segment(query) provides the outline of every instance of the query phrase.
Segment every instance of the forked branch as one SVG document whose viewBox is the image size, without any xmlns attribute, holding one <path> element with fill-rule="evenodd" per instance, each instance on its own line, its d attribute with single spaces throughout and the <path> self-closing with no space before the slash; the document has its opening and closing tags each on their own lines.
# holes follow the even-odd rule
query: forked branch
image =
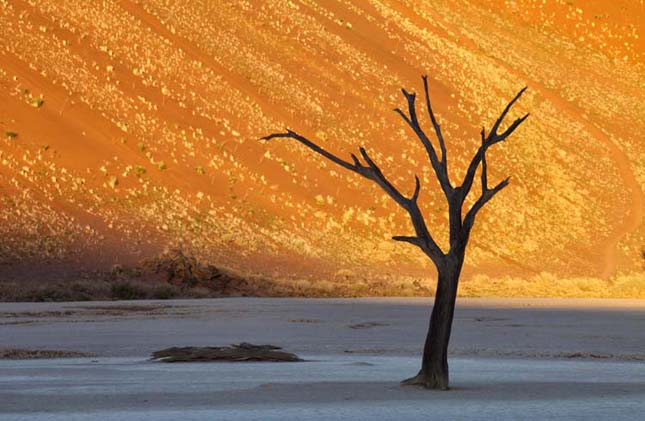
<svg viewBox="0 0 645 421">
<path fill-rule="evenodd" d="M 291 130 L 287 129 L 284 133 L 274 133 L 262 138 L 267 141 L 278 138 L 292 138 L 322 156 L 342 167 L 347 169 L 375 182 L 398 204 L 408 212 L 416 233 L 415 237 L 394 236 L 393 240 L 408 242 L 421 248 L 433 261 L 437 262 L 445 255 L 431 235 L 427 227 L 417 202 L 420 191 L 420 179 L 415 174 L 415 187 L 412 195 L 408 198 L 404 195 L 389 181 L 363 147 L 359 148 L 360 155 L 365 163 L 364 165 L 357 156 L 352 153 L 351 157 L 353 162 L 349 162 L 329 152 L 303 136 Z"/>
<path fill-rule="evenodd" d="M 408 104 L 408 114 L 406 115 L 401 109 L 397 108 L 395 110 L 414 132 L 422 143 L 428 154 L 429 160 L 442 189 L 447 197 L 452 196 L 453 190 L 448 175 L 446 159 L 446 149 L 444 139 L 439 125 L 432 110 L 427 83 L 427 76 L 423 75 L 425 97 L 429 115 L 439 142 L 441 153 L 441 160 L 437 155 L 436 150 L 420 125 L 416 111 L 416 94 L 403 89 L 402 92 Z"/>
<path fill-rule="evenodd" d="M 495 144 L 503 141 L 511 135 L 528 117 L 528 113 L 517 119 L 502 133 L 498 133 L 499 127 L 515 102 L 517 102 L 524 92 L 526 91 L 527 87 L 523 87 L 516 95 L 506 106 L 494 124 L 487 136 L 483 128 L 481 133 L 482 137 L 482 142 L 476 153 L 470 163 L 463 181 L 459 188 L 461 204 L 468 194 L 472 186 L 477 169 L 479 165 L 485 158 L 485 154 L 488 149 Z"/>
<path fill-rule="evenodd" d="M 486 187 L 482 187 L 482 193 L 481 195 L 469 210 L 464 218 L 462 231 L 461 235 L 462 239 L 467 239 L 474 224 L 475 218 L 480 209 L 500 191 L 508 185 L 510 181 L 510 177 L 508 177 L 494 187 L 490 189 Z"/>
</svg>

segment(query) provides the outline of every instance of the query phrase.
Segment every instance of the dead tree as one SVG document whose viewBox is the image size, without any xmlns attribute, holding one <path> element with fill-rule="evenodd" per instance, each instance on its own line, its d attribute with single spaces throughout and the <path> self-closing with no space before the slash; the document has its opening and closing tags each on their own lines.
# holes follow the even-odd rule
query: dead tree
<svg viewBox="0 0 645 421">
<path fill-rule="evenodd" d="M 488 133 L 482 127 L 481 144 L 471 161 L 461 184 L 454 186 L 449 179 L 445 142 L 441 129 L 433 112 L 428 91 L 427 76 L 422 76 L 426 106 L 439 146 L 439 154 L 422 128 L 417 115 L 415 102 L 417 94 L 401 89 L 407 103 L 407 114 L 399 108 L 394 110 L 407 124 L 424 146 L 433 170 L 447 201 L 449 213 L 449 250 L 444 252 L 430 233 L 418 203 L 420 188 L 419 176 L 415 176 L 415 187 L 411 196 L 404 195 L 389 181 L 363 147 L 358 148 L 362 159 L 351 153 L 351 161 L 344 160 L 324 149 L 300 134 L 288 129 L 282 133 L 270 134 L 262 139 L 292 138 L 318 154 L 340 166 L 374 182 L 409 214 L 415 233 L 409 236 L 394 236 L 393 240 L 409 243 L 421 249 L 434 264 L 438 273 L 437 287 L 423 354 L 421 369 L 417 375 L 401 382 L 406 385 L 418 385 L 431 389 L 447 390 L 449 385 L 447 353 L 454 312 L 459 279 L 465 256 L 466 247 L 477 215 L 484 205 L 509 184 L 509 177 L 492 187 L 488 186 L 486 152 L 492 146 L 507 139 L 526 119 L 529 113 L 517 119 L 500 133 L 500 126 L 510 109 L 525 91 L 526 86 L 508 103 Z M 480 166 L 481 193 L 472 206 L 463 214 L 464 202 L 474 183 L 477 171 Z"/>
</svg>

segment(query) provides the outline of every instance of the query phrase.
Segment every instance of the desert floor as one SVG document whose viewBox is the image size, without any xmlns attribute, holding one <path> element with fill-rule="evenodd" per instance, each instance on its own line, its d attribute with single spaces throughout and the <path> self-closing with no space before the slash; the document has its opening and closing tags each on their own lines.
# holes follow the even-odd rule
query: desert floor
<svg viewBox="0 0 645 421">
<path fill-rule="evenodd" d="M 233 299 L 120 302 L 0 304 L 0 348 L 52 349 L 94 353 L 96 357 L 0 361 L 0 416 L 3 420 L 42 419 L 260 419 L 357 419 L 458 418 L 497 419 L 558 418 L 575 419 L 636 419 L 645 412 L 645 300 L 460 299 L 454 321 L 451 364 L 451 392 L 436 392 L 400 387 L 398 382 L 418 370 L 419 356 L 431 305 L 428 299 L 275 299 L 239 298 Z M 148 360 L 150 352 L 169 346 L 196 345 L 225 345 L 242 341 L 280 345 L 306 359 L 303 363 L 203 363 L 167 364 Z"/>
</svg>

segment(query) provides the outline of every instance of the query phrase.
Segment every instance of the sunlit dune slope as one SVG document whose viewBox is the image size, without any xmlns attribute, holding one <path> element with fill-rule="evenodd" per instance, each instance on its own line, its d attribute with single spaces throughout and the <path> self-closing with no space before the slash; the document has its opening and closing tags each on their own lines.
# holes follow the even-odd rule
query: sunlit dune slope
<svg viewBox="0 0 645 421">
<path fill-rule="evenodd" d="M 446 248 L 447 209 L 422 147 L 391 109 L 403 105 L 400 87 L 420 91 L 422 73 L 429 74 L 431 96 L 448 142 L 450 175 L 457 184 L 478 144 L 481 125 L 489 127 L 507 102 L 523 85 L 530 87 L 508 120 L 530 111 L 531 117 L 512 137 L 489 153 L 489 178 L 496 181 L 510 175 L 512 185 L 487 206 L 478 219 L 465 270 L 466 282 L 474 275 L 528 277 L 547 272 L 555 277 L 609 277 L 617 273 L 644 273 L 643 186 L 645 182 L 645 126 L 643 45 L 640 22 L 645 18 L 643 1 L 557 1 L 439 0 L 435 1 L 341 0 L 318 1 L 0 0 L 0 274 L 70 272 L 138 261 L 171 246 L 188 250 L 207 261 L 239 271 L 284 279 L 334 280 L 431 281 L 432 267 L 419 251 L 389 239 L 413 231 L 403 212 L 372 184 L 317 158 L 292 141 L 259 142 L 258 138 L 289 126 L 345 158 L 363 144 L 395 184 L 406 194 L 412 191 L 415 173 L 422 179 L 421 203 L 434 236 Z M 418 110 L 430 132 L 424 108 Z"/>
</svg>

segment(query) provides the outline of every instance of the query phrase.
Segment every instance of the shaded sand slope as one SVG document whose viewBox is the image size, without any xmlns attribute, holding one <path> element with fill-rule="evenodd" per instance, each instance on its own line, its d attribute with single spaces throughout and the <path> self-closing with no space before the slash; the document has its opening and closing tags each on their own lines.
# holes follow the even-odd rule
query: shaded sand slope
<svg viewBox="0 0 645 421">
<path fill-rule="evenodd" d="M 558 277 L 607 277 L 619 272 L 633 272 L 630 279 L 642 279 L 645 228 L 642 223 L 645 170 L 642 43 L 639 23 L 644 15 L 641 3 L 630 1 L 549 2 L 480 0 L 423 2 L 374 0 L 229 2 L 148 0 L 106 1 L 1 1 L 0 71 L 0 274 L 42 276 L 141 260 L 171 245 L 191 250 L 201 258 L 246 273 L 257 273 L 281 279 L 375 282 L 431 282 L 427 264 L 419 253 L 388 239 L 411 231 L 405 216 L 375 186 L 320 161 L 291 142 L 264 144 L 256 139 L 288 125 L 345 157 L 364 144 L 392 179 L 405 193 L 413 188 L 413 174 L 419 174 L 423 183 L 422 204 L 434 233 L 445 246 L 447 213 L 421 147 L 390 110 L 402 104 L 399 87 L 420 89 L 420 74 L 429 73 L 432 97 L 449 143 L 450 175 L 458 181 L 477 145 L 480 126 L 490 125 L 506 101 L 524 84 L 531 88 L 513 113 L 531 112 L 532 117 L 510 141 L 495 148 L 490 157 L 492 180 L 512 174 L 512 186 L 480 215 L 467 263 L 466 279 L 476 273 L 492 277 L 529 277 L 546 272 Z"/>
</svg>

